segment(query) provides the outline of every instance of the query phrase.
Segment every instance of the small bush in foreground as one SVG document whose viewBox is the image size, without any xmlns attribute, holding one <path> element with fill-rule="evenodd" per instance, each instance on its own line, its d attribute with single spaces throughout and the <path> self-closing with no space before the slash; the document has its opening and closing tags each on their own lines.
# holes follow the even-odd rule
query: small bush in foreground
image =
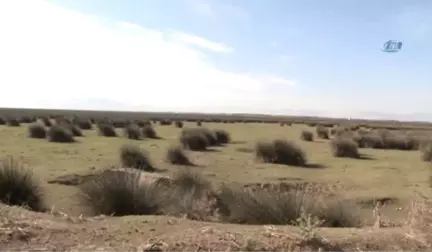
<svg viewBox="0 0 432 252">
<path fill-rule="evenodd" d="M 146 138 L 157 139 L 159 138 L 154 128 L 150 125 L 145 125 L 142 129 L 142 136 Z"/>
<path fill-rule="evenodd" d="M 216 138 L 217 143 L 222 144 L 226 144 L 230 143 L 231 139 L 229 132 L 228 132 L 224 130 L 214 130 L 214 134 Z"/>
<path fill-rule="evenodd" d="M 331 145 L 333 152 L 334 156 L 337 157 L 360 158 L 360 155 L 358 151 L 358 147 L 356 143 L 352 140 L 347 138 L 340 138 L 332 140 Z"/>
<path fill-rule="evenodd" d="M 303 150 L 298 147 L 295 143 L 284 140 L 275 140 L 271 142 L 258 142 L 255 147 L 256 155 L 257 159 L 259 159 L 265 162 L 270 163 L 283 164 L 297 166 L 305 166 L 307 162 L 305 154 Z"/>
<path fill-rule="evenodd" d="M 47 134 L 48 139 L 50 142 L 67 143 L 73 142 L 75 141 L 73 137 L 73 135 L 70 130 L 62 126 L 58 125 L 54 125 L 48 129 Z"/>
<path fill-rule="evenodd" d="M 35 180 L 31 171 L 24 168 L 21 162 L 12 157 L 8 157 L 0 161 L 0 200 L 3 204 L 22 206 L 27 207 L 35 211 L 43 211 L 44 207 L 42 189 L 37 181 Z"/>
<path fill-rule="evenodd" d="M 159 213 L 158 187 L 155 185 L 148 185 L 140 184 L 139 175 L 140 177 L 139 171 L 127 171 L 123 172 L 105 172 L 98 175 L 81 187 L 82 194 L 81 195 L 82 199 L 87 206 L 90 206 L 93 211 L 96 215 L 102 214 L 107 215 L 121 216 L 128 215 L 154 215 Z"/>
<path fill-rule="evenodd" d="M 156 170 L 152 164 L 151 165 L 150 159 L 146 151 L 140 149 L 139 147 L 132 145 L 123 145 L 120 149 L 120 160 L 123 167 L 130 168 L 134 168 L 145 171 L 152 172 Z"/>
<path fill-rule="evenodd" d="M 136 124 L 130 124 L 124 127 L 124 134 L 126 138 L 137 140 L 141 139 L 141 132 L 139 126 Z"/>
<path fill-rule="evenodd" d="M 327 128 L 323 126 L 319 125 L 318 127 L 317 125 L 316 132 L 318 137 L 324 139 L 329 139 L 329 132 L 328 128 Z"/>
<path fill-rule="evenodd" d="M 8 118 L 6 121 L 7 126 L 12 127 L 19 127 L 20 125 L 19 119 L 18 121 L 16 118 Z"/>
<path fill-rule="evenodd" d="M 313 141 L 313 137 L 314 137 L 313 133 L 311 131 L 303 130 L 301 133 L 301 139 L 305 141 Z"/>
<path fill-rule="evenodd" d="M 166 156 L 166 160 L 172 164 L 177 165 L 192 165 L 192 163 L 189 159 L 185 152 L 181 147 L 177 146 L 171 146 L 167 151 Z"/>
<path fill-rule="evenodd" d="M 209 145 L 208 140 L 204 134 L 198 129 L 184 129 L 181 134 L 180 139 L 180 141 L 183 146 L 184 147 L 193 151 L 205 151 Z"/>
<path fill-rule="evenodd" d="M 42 139 L 46 138 L 46 134 L 47 135 L 45 127 L 42 124 L 38 123 L 33 123 L 28 126 L 29 137 L 31 138 L 35 138 Z"/>
<path fill-rule="evenodd" d="M 117 137 L 117 134 L 115 129 L 113 125 L 106 123 L 101 123 L 97 125 L 98 129 L 98 133 L 100 136 L 111 137 Z"/>
</svg>

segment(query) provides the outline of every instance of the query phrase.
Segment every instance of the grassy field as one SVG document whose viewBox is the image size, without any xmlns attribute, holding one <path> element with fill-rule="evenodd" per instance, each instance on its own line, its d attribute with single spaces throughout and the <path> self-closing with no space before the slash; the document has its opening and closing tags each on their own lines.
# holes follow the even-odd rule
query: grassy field
<svg viewBox="0 0 432 252">
<path fill-rule="evenodd" d="M 148 152 L 152 164 L 164 175 L 170 176 L 183 169 L 188 169 L 198 173 L 217 187 L 222 183 L 253 187 L 273 185 L 286 186 L 305 186 L 310 198 L 317 200 L 335 198 L 347 207 L 349 212 L 359 214 L 363 227 L 372 226 L 376 219 L 372 214 L 378 201 L 383 204 L 380 210 L 382 219 L 400 227 L 404 225 L 413 200 L 417 199 L 419 195 L 427 196 L 431 195 L 430 182 L 430 162 L 422 161 L 420 148 L 410 150 L 358 148 L 362 158 L 335 157 L 330 144 L 337 136 L 324 139 L 316 137 L 316 127 L 298 123 L 282 126 L 278 123 L 227 123 L 205 122 L 200 126 L 213 130 L 223 130 L 229 133 L 232 142 L 224 146 L 210 147 L 210 151 L 185 151 L 195 166 L 189 167 L 172 164 L 166 160 L 166 153 L 169 147 L 178 145 L 181 133 L 184 128 L 196 128 L 196 122 L 185 122 L 183 128 L 153 123 L 153 127 L 161 139 L 149 139 L 135 140 L 124 137 L 122 128 L 117 128 L 118 137 L 101 137 L 94 126 L 92 130 L 82 130 L 84 136 L 75 138 L 75 143 L 59 143 L 29 137 L 28 124 L 24 123 L 18 128 L 0 124 L 0 149 L 2 157 L 13 156 L 23 161 L 42 184 L 45 199 L 49 208 L 63 213 L 73 220 L 82 214 L 89 221 L 92 217 L 91 207 L 83 203 L 78 196 L 81 192 L 79 186 L 50 183 L 54 179 L 67 175 L 87 176 L 112 166 L 121 167 L 120 148 L 126 144 L 138 146 Z M 124 217 L 105 217 L 101 223 L 88 225 L 75 220 L 72 225 L 87 225 L 80 234 L 74 233 L 72 226 L 68 232 L 77 239 L 90 235 L 104 237 L 111 234 L 121 240 L 112 244 L 139 243 L 136 236 L 129 234 L 139 229 L 136 233 L 144 237 L 171 240 L 182 230 L 193 230 L 193 227 L 201 228 L 209 226 L 220 231 L 219 235 L 228 232 L 236 232 L 243 235 L 263 229 L 259 226 L 225 224 L 218 220 L 212 224 L 162 216 L 128 216 Z M 298 166 L 262 162 L 256 159 L 255 150 L 256 142 L 277 139 L 292 141 L 304 151 L 308 165 Z M 429 133 L 423 124 L 419 129 L 394 131 L 401 135 L 414 135 L 419 139 L 429 139 Z M 328 237 L 341 237 L 354 231 L 350 228 L 328 228 L 322 231 Z M 314 142 L 303 141 L 300 136 L 305 129 L 314 133 Z M 47 217 L 34 213 L 27 213 L 29 219 L 55 218 L 52 213 Z M 290 225 L 279 228 L 285 233 L 298 232 L 298 228 Z M 63 220 L 51 220 L 49 228 L 59 228 Z M 94 227 L 104 226 L 107 231 L 100 234 Z M 211 250 L 224 248 L 216 244 L 207 248 Z M 92 242 L 98 243 L 98 238 L 91 238 Z M 7 218 L 12 218 L 8 209 Z M 181 247 L 191 249 L 187 244 Z"/>
</svg>

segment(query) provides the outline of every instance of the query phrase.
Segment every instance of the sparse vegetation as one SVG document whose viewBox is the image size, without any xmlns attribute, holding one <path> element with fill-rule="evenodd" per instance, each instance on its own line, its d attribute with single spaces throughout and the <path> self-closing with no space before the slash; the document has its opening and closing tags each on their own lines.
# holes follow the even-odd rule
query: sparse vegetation
<svg viewBox="0 0 432 252">
<path fill-rule="evenodd" d="M 0 160 L 0 201 L 5 204 L 27 207 L 34 211 L 40 211 L 44 210 L 44 199 L 41 186 L 36 179 L 35 179 L 31 170 L 24 168 L 23 164 L 19 159 L 9 156 Z"/>
<path fill-rule="evenodd" d="M 128 168 L 133 168 L 149 172 L 152 172 L 156 170 L 154 166 L 152 164 L 149 157 L 148 153 L 145 151 L 136 146 L 132 145 L 123 145 L 120 149 L 120 160 L 123 167 Z"/>
<path fill-rule="evenodd" d="M 306 154 L 295 143 L 284 140 L 278 140 L 280 139 L 269 142 L 258 142 L 255 147 L 256 157 L 264 162 L 270 163 L 283 164 L 297 166 L 305 166 L 307 162 L 306 158 Z"/>
<path fill-rule="evenodd" d="M 29 137 L 32 138 L 37 138 L 42 139 L 46 138 L 46 134 L 47 135 L 45 127 L 42 124 L 38 123 L 33 123 L 28 126 Z"/>
</svg>

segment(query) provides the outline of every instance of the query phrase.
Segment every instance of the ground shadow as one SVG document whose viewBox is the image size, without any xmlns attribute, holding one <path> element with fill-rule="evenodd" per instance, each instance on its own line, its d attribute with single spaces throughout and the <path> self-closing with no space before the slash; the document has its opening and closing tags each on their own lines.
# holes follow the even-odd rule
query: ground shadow
<svg viewBox="0 0 432 252">
<path fill-rule="evenodd" d="M 247 143 L 247 141 L 231 141 L 230 144 L 243 144 Z"/>
<path fill-rule="evenodd" d="M 304 166 L 302 167 L 306 168 L 317 169 L 323 169 L 328 167 L 322 164 L 318 164 L 312 163 L 311 164 L 307 164 Z"/>
<path fill-rule="evenodd" d="M 202 152 L 221 152 L 221 150 L 212 148 L 207 149 L 200 151 Z"/>
<path fill-rule="evenodd" d="M 377 160 L 369 155 L 365 154 L 364 154 L 360 154 L 360 156 L 356 159 L 365 160 Z"/>
</svg>

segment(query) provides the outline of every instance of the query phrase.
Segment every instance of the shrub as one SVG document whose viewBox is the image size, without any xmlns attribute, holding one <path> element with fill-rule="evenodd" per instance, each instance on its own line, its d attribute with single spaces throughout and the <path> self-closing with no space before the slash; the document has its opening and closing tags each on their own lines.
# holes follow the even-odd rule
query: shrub
<svg viewBox="0 0 432 252">
<path fill-rule="evenodd" d="M 124 128 L 127 124 L 128 126 L 129 122 L 125 120 L 113 120 L 111 123 L 114 128 Z"/>
<path fill-rule="evenodd" d="M 76 140 L 74 140 L 72 132 L 68 129 L 63 126 L 57 125 L 53 125 L 52 127 L 48 129 L 47 134 L 48 139 L 50 142 L 67 143 L 73 142 Z"/>
<path fill-rule="evenodd" d="M 181 134 L 180 139 L 180 141 L 183 146 L 184 147 L 193 151 L 205 151 L 209 145 L 208 140 L 201 130 L 195 129 L 184 129 Z"/>
<path fill-rule="evenodd" d="M 199 132 L 206 138 L 209 145 L 210 146 L 215 146 L 219 145 L 219 143 L 217 139 L 216 134 L 215 132 L 207 128 L 196 128 L 195 130 Z"/>
<path fill-rule="evenodd" d="M 19 120 L 20 123 L 30 123 L 34 122 L 33 118 L 32 118 L 28 116 L 21 116 Z"/>
<path fill-rule="evenodd" d="M 313 141 L 313 137 L 314 137 L 312 132 L 311 131 L 303 130 L 301 133 L 301 139 L 305 141 Z"/>
<path fill-rule="evenodd" d="M 160 123 L 160 125 L 167 126 L 168 125 L 172 125 L 172 121 L 170 120 L 161 120 Z"/>
<path fill-rule="evenodd" d="M 278 139 L 269 143 L 263 142 L 258 142 L 255 147 L 256 151 L 256 158 L 268 163 L 284 164 L 288 165 L 299 166 L 305 166 L 307 162 L 305 153 L 298 147 L 295 143 L 284 140 L 278 140 Z"/>
<path fill-rule="evenodd" d="M 106 123 L 99 123 L 97 126 L 98 130 L 98 134 L 101 136 L 110 137 L 117 137 L 117 134 L 115 129 L 113 125 Z"/>
<path fill-rule="evenodd" d="M 175 165 L 192 165 L 192 163 L 187 156 L 185 152 L 181 147 L 177 146 L 172 146 L 174 147 L 170 147 L 167 151 L 166 156 L 167 161 Z"/>
<path fill-rule="evenodd" d="M 20 122 L 15 118 L 7 118 L 6 121 L 7 126 L 12 127 L 18 127 L 20 126 Z"/>
<path fill-rule="evenodd" d="M 159 213 L 159 209 L 160 201 L 158 193 L 158 188 L 155 184 L 147 185 L 141 184 L 139 179 L 140 173 L 137 171 L 128 171 L 122 172 L 105 172 L 96 176 L 90 181 L 81 186 L 81 197 L 85 205 L 89 205 L 96 215 L 102 214 L 107 215 L 121 216 L 128 215 L 154 215 Z"/>
<path fill-rule="evenodd" d="M 24 168 L 23 164 L 19 161 L 12 157 L 7 157 L 0 161 L 0 201 L 5 204 L 11 205 L 24 206 L 36 211 L 41 211 L 45 210 L 42 189 L 30 170 Z"/>
<path fill-rule="evenodd" d="M 142 129 L 142 135 L 146 138 L 157 139 L 159 138 L 156 132 L 152 126 L 150 125 L 145 125 Z"/>
<path fill-rule="evenodd" d="M 196 124 L 198 126 L 202 126 L 202 122 L 201 121 L 197 121 Z"/>
<path fill-rule="evenodd" d="M 45 126 L 46 127 L 51 127 L 52 125 L 52 124 L 51 120 L 47 117 L 41 117 L 40 120 Z"/>
<path fill-rule="evenodd" d="M 422 156 L 421 156 L 423 161 L 432 161 L 432 144 L 431 143 L 427 144 L 423 149 L 422 147 Z"/>
<path fill-rule="evenodd" d="M 317 125 L 316 132 L 318 137 L 324 139 L 329 139 L 329 132 L 328 128 L 327 128 L 323 126 L 319 125 L 318 127 Z"/>
<path fill-rule="evenodd" d="M 0 125 L 5 125 L 6 124 L 6 120 L 2 117 L 0 117 Z"/>
<path fill-rule="evenodd" d="M 42 139 L 46 138 L 46 134 L 47 135 L 45 127 L 42 124 L 38 123 L 33 123 L 28 126 L 29 137 L 31 138 L 35 138 Z"/>
<path fill-rule="evenodd" d="M 216 138 L 217 143 L 222 144 L 226 144 L 230 143 L 231 139 L 229 132 L 228 132 L 224 130 L 214 130 L 214 134 Z"/>
<path fill-rule="evenodd" d="M 181 121 L 176 121 L 175 124 L 176 127 L 179 128 L 183 128 L 183 122 Z"/>
<path fill-rule="evenodd" d="M 333 152 L 333 153 L 335 157 L 341 157 L 358 158 L 360 157 L 357 144 L 352 140 L 347 138 L 339 138 L 332 140 L 331 145 Z"/>
<path fill-rule="evenodd" d="M 76 119 L 74 122 L 74 124 L 78 126 L 80 129 L 85 130 L 91 130 L 92 128 L 92 122 L 90 120 Z"/>
<path fill-rule="evenodd" d="M 136 124 L 130 124 L 124 127 L 124 134 L 126 138 L 137 140 L 141 139 L 141 132 L 139 126 Z"/>
<path fill-rule="evenodd" d="M 148 155 L 148 153 L 136 146 L 132 145 L 123 145 L 120 149 L 120 157 L 121 163 L 124 167 L 129 168 L 133 168 L 149 172 L 153 172 L 156 171 L 155 167 L 151 164 L 150 159 Z"/>
<path fill-rule="evenodd" d="M 70 131 L 70 133 L 74 136 L 79 137 L 83 136 L 81 129 L 76 125 L 69 123 L 65 122 L 61 124 L 58 125 L 60 125 L 66 129 Z"/>
</svg>

